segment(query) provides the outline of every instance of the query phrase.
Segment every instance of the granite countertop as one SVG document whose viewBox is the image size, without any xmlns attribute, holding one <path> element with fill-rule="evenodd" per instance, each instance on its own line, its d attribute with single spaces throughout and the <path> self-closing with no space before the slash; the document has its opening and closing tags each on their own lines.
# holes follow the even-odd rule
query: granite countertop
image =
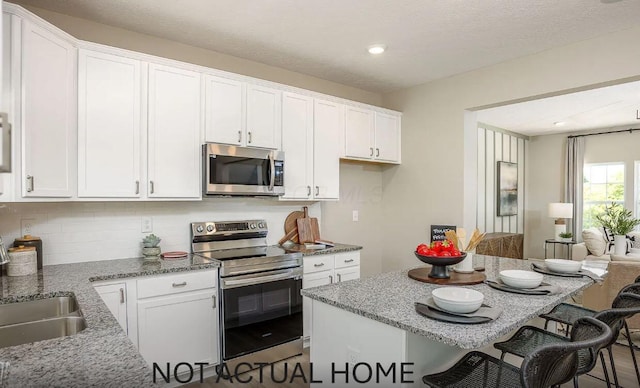
<svg viewBox="0 0 640 388">
<path fill-rule="evenodd" d="M 5 383 L 7 387 L 28 387 L 57 386 L 74 387 L 97 386 L 141 387 L 153 385 L 151 369 L 115 319 L 92 286 L 93 281 L 115 279 L 218 267 L 218 264 L 198 257 L 191 257 L 184 259 L 146 263 L 141 259 L 124 259 L 46 266 L 36 274 L 22 277 L 0 277 L 0 304 L 63 295 L 74 294 L 88 327 L 76 335 L 0 349 L 0 362 L 9 362 L 8 377 Z"/>
<path fill-rule="evenodd" d="M 344 244 L 335 243 L 336 246 L 322 249 L 308 249 L 303 245 L 297 244 L 293 246 L 284 248 L 288 251 L 295 252 L 301 252 L 305 256 L 323 255 L 341 253 L 360 250 L 364 249 L 360 246 Z"/>
<path fill-rule="evenodd" d="M 486 305 L 503 308 L 503 312 L 497 320 L 483 324 L 467 325 L 446 323 L 430 319 L 415 312 L 414 302 L 431 297 L 431 291 L 440 285 L 423 283 L 409 278 L 407 274 L 408 269 L 381 274 L 376 276 L 302 290 L 303 295 L 377 321 L 438 341 L 465 349 L 473 349 L 481 347 L 514 330 L 550 308 L 591 285 L 593 281 L 588 278 L 573 278 L 544 275 L 544 281 L 558 286 L 562 289 L 559 294 L 543 296 L 533 296 L 510 293 L 496 290 L 485 284 L 466 286 L 482 292 L 485 296 Z M 474 255 L 474 265 L 479 265 L 483 260 L 488 280 L 497 280 L 500 271 L 510 269 L 530 269 L 531 261 Z"/>
</svg>

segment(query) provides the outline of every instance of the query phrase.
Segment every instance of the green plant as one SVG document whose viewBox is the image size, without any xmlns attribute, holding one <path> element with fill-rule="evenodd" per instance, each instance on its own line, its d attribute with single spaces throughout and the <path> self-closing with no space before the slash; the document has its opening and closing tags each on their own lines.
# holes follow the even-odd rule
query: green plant
<svg viewBox="0 0 640 388">
<path fill-rule="evenodd" d="M 625 235 L 632 231 L 636 226 L 640 225 L 640 219 L 636 219 L 632 217 L 632 212 L 626 209 L 620 204 L 613 203 L 609 206 L 606 206 L 603 213 L 596 215 L 595 218 L 602 226 L 610 230 L 615 235 Z"/>
<path fill-rule="evenodd" d="M 146 248 L 157 247 L 161 240 L 160 238 L 153 234 L 151 234 L 143 238 L 142 242 L 144 247 Z"/>
<path fill-rule="evenodd" d="M 572 238 L 573 234 L 570 232 L 564 232 L 559 234 L 559 237 L 564 238 Z"/>
</svg>

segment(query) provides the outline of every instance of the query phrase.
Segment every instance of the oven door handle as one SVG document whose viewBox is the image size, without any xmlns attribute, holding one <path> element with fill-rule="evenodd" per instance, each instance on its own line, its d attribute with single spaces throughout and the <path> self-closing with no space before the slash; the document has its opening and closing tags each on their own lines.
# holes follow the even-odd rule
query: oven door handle
<svg viewBox="0 0 640 388">
<path fill-rule="evenodd" d="M 254 285 L 271 282 L 279 280 L 292 279 L 300 279 L 301 277 L 299 271 L 286 270 L 284 271 L 276 271 L 279 272 L 275 274 L 263 275 L 257 275 L 241 279 L 222 279 L 221 289 L 226 289 L 239 287 L 243 286 Z"/>
<path fill-rule="evenodd" d="M 270 172 L 270 181 L 268 191 L 273 191 L 275 183 L 275 163 L 274 156 L 273 152 L 269 152 Z"/>
</svg>

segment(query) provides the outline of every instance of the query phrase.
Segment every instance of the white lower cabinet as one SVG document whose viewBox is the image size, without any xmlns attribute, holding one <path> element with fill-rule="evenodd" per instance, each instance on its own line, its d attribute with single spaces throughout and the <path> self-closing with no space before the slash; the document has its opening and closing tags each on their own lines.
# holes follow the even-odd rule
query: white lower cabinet
<svg viewBox="0 0 640 388">
<path fill-rule="evenodd" d="M 360 255 L 359 251 L 352 252 L 340 253 L 333 255 L 321 255 L 305 257 L 303 264 L 303 289 L 351 280 L 360 278 Z M 309 298 L 303 297 L 303 335 L 305 346 L 308 346 L 312 330 L 312 302 Z"/>
<path fill-rule="evenodd" d="M 206 270 L 202 271 L 191 271 L 140 278 L 137 282 L 137 324 L 139 351 L 150 366 L 156 362 L 161 369 L 173 371 L 177 363 L 207 363 L 212 366 L 219 362 L 218 337 L 218 325 L 219 315 L 217 297 L 217 270 Z"/>
<path fill-rule="evenodd" d="M 110 311 L 114 316 L 124 331 L 128 334 L 127 309 L 127 287 L 126 283 L 115 283 L 111 284 L 97 284 L 93 286 Z"/>
</svg>

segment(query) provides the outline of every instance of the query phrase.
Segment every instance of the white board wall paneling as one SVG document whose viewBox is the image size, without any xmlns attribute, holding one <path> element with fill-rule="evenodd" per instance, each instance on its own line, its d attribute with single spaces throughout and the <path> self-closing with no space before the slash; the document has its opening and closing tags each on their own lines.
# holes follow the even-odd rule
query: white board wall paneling
<svg viewBox="0 0 640 388">
<path fill-rule="evenodd" d="M 518 210 L 519 214 L 517 218 L 517 224 L 516 233 L 524 233 L 524 220 L 525 216 L 524 212 L 525 194 L 525 156 L 526 140 L 519 138 L 517 140 L 517 152 L 518 174 L 518 185 L 519 189 L 518 196 Z"/>
<path fill-rule="evenodd" d="M 518 141 L 519 139 L 513 136 L 509 136 L 510 144 L 510 155 L 509 160 L 513 163 L 518 163 L 518 170 L 520 170 L 520 165 L 518 162 Z M 518 205 L 518 214 L 513 216 L 509 216 L 509 233 L 517 233 L 518 218 L 522 216 L 522 211 L 521 213 L 520 208 Z M 523 191 L 523 187 L 519 183 L 518 199 L 522 195 Z M 520 171 L 518 171 L 518 181 L 520 178 Z"/>
<path fill-rule="evenodd" d="M 486 132 L 484 128 L 478 128 L 477 149 L 477 193 L 476 216 L 476 227 L 483 231 L 486 231 L 486 216 L 485 212 L 486 190 L 485 169 L 486 171 Z"/>
<path fill-rule="evenodd" d="M 486 221 L 485 232 L 490 233 L 495 231 L 496 211 L 496 195 L 495 191 L 496 187 L 495 180 L 495 173 L 496 169 L 495 158 L 495 132 L 487 130 L 485 137 L 485 144 L 486 150 L 485 154 L 486 158 L 485 179 L 486 184 L 485 201 L 485 207 Z"/>
<path fill-rule="evenodd" d="M 503 145 L 503 134 L 498 132 L 494 132 L 494 159 L 491 163 L 494 169 L 494 177 L 492 185 L 494 188 L 494 196 L 491 197 L 495 205 L 493 215 L 494 219 L 495 219 L 493 232 L 502 232 L 503 230 L 504 217 L 498 217 L 497 214 L 498 207 L 497 204 L 497 198 L 499 195 L 497 183 L 498 177 L 497 165 L 497 161 L 504 161 L 503 156 L 504 152 Z"/>
</svg>

